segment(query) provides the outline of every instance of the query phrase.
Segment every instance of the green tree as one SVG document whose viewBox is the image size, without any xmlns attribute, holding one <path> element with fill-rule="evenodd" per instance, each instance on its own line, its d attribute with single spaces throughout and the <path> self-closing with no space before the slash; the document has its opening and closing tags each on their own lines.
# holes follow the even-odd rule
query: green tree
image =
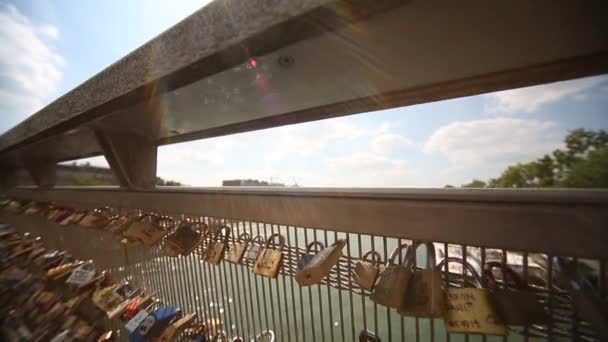
<svg viewBox="0 0 608 342">
<path fill-rule="evenodd" d="M 164 180 L 164 179 L 160 177 L 156 177 L 156 185 L 159 186 L 181 186 L 183 185 L 179 182 L 170 180 Z"/>
<path fill-rule="evenodd" d="M 478 179 L 473 179 L 470 183 L 464 184 L 460 187 L 463 188 L 484 188 L 487 186 L 486 182 L 483 181 Z"/>
<path fill-rule="evenodd" d="M 586 159 L 579 162 L 572 167 L 567 178 L 564 180 L 563 185 L 567 187 L 575 187 L 582 188 L 597 187 L 608 188 L 608 148 L 603 148 L 591 151 L 590 151 Z"/>
<path fill-rule="evenodd" d="M 557 149 L 550 155 L 546 155 L 534 161 L 509 166 L 498 178 L 489 180 L 487 186 L 491 188 L 558 187 L 608 187 L 608 133 L 603 130 L 596 131 L 581 129 L 576 129 L 568 134 L 564 140 L 566 149 Z"/>
</svg>

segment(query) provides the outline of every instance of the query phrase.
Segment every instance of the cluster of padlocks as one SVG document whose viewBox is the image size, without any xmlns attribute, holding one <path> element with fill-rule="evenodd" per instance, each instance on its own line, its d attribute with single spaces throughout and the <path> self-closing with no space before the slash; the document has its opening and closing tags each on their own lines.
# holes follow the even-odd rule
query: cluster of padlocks
<svg viewBox="0 0 608 342">
<path fill-rule="evenodd" d="M 482 266 L 481 274 L 462 258 L 445 258 L 437 261 L 432 243 L 415 241 L 397 246 L 386 263 L 382 263 L 380 254 L 374 251 L 367 252 L 348 269 L 351 280 L 367 293 L 374 303 L 395 309 L 400 315 L 408 317 L 443 318 L 448 333 L 466 333 L 507 336 L 515 327 L 534 327 L 544 332 L 554 318 L 546 296 L 528 286 L 520 274 L 504 263 L 491 261 Z M 255 274 L 276 279 L 281 270 L 286 242 L 284 237 L 277 233 L 266 238 L 259 236 L 251 238 L 246 232 L 231 240 L 231 228 L 227 224 L 210 222 L 206 223 L 188 220 L 176 221 L 170 217 L 136 211 L 124 214 L 110 208 L 80 210 L 27 201 L 7 200 L 1 203 L 8 210 L 26 215 L 43 215 L 61 225 L 77 225 L 112 232 L 123 244 L 139 244 L 156 249 L 166 256 L 174 257 L 197 253 L 203 261 L 216 265 L 224 261 L 243 265 L 245 260 L 250 260 Z M 119 313 L 121 317 L 136 303 L 134 310 L 129 311 L 134 317 L 127 316 L 126 327 L 136 342 L 140 332 L 150 330 L 146 318 L 162 313 L 170 316 L 163 330 L 155 330 L 153 336 L 162 336 L 170 327 L 177 333 L 194 321 L 194 316 L 186 315 L 176 321 L 177 309 L 154 302 L 150 297 L 138 295 L 135 303 L 133 296 L 124 296 L 116 291 L 125 287 L 118 285 L 101 287 L 91 263 L 71 262 L 62 264 L 70 278 L 86 279 L 85 284 L 94 283 L 93 302 L 110 316 L 117 317 L 113 310 L 124 307 Z M 557 258 L 560 277 L 566 280 L 558 290 L 568 294 L 570 303 L 581 318 L 591 325 L 602 338 L 607 335 L 608 317 L 604 302 L 573 262 L 564 258 Z M 300 286 L 319 284 L 339 261 L 347 241 L 338 239 L 329 247 L 315 241 L 309 244 L 299 258 L 295 279 Z M 417 249 L 424 245 L 427 252 L 427 265 L 423 268 L 417 265 Z M 443 271 L 458 263 L 463 271 L 463 277 L 453 277 L 453 273 Z M 370 332 L 362 331 L 361 340 L 379 340 Z M 103 304 L 106 296 L 113 305 Z"/>
</svg>

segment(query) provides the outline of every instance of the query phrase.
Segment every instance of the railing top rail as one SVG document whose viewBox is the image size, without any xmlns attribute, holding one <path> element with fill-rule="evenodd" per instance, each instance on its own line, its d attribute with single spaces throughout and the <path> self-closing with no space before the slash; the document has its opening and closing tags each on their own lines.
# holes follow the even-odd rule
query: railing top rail
<svg viewBox="0 0 608 342">
<path fill-rule="evenodd" d="M 73 187 L 46 191 L 22 188 L 12 190 L 9 195 L 82 208 L 94 208 L 106 205 L 123 209 L 140 209 L 167 213 L 217 217 L 232 220 L 271 223 L 280 225 L 326 229 L 345 232 L 469 245 L 555 255 L 608 258 L 608 233 L 608 190 L 451 190 L 360 189 L 195 188 L 171 188 L 148 191 L 126 191 L 107 187 L 86 189 Z"/>
</svg>

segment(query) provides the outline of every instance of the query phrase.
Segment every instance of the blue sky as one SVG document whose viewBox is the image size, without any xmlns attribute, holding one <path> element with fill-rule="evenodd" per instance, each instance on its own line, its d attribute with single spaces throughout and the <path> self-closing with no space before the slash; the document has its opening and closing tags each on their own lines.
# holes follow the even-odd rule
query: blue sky
<svg viewBox="0 0 608 342">
<path fill-rule="evenodd" d="M 484 179 L 498 175 L 507 165 L 536 158 L 559 147 L 567 131 L 575 128 L 608 129 L 608 76 L 595 77 L 395 109 L 168 146 L 160 148 L 158 172 L 161 177 L 181 181 L 189 185 L 218 186 L 224 178 L 255 178 L 309 186 L 438 187 L 448 184 L 460 185 L 474 177 Z M 90 2 L 77 2 L 64 0 L 4 2 L 0 1 L 0 131 L 5 131 L 36 111 L 206 4 L 208 1 L 181 0 L 174 2 L 142 0 Z M 103 158 L 95 158 L 93 164 L 105 165 Z"/>
</svg>

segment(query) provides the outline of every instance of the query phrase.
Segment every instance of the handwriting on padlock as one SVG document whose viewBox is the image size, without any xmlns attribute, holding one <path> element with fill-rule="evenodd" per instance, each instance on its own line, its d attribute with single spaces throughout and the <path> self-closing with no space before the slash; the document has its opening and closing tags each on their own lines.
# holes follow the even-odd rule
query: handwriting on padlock
<svg viewBox="0 0 608 342">
<path fill-rule="evenodd" d="M 506 326 L 497 323 L 497 318 L 491 307 L 488 296 L 488 292 L 484 289 L 476 288 L 460 288 L 456 289 L 447 289 L 445 295 L 445 318 L 448 332 L 465 333 L 478 333 L 494 335 L 506 335 L 507 331 Z"/>
</svg>

